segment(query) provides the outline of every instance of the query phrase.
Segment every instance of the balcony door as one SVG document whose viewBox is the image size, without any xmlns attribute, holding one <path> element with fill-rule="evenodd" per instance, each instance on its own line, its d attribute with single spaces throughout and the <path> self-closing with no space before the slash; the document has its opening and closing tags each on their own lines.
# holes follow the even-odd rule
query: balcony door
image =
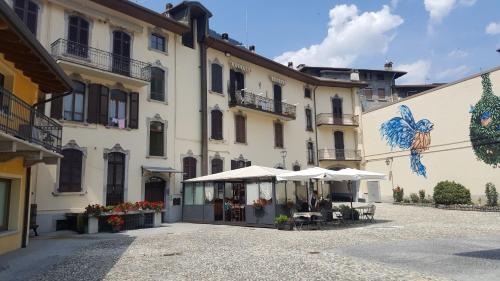
<svg viewBox="0 0 500 281">
<path fill-rule="evenodd" d="M 232 103 L 236 103 L 237 99 L 236 98 L 236 92 L 245 88 L 245 81 L 244 74 L 241 72 L 231 69 L 230 72 L 230 83 L 229 87 L 231 99 Z"/>
<path fill-rule="evenodd" d="M 339 97 L 336 97 L 332 98 L 332 106 L 333 120 L 334 124 L 342 124 L 342 118 L 343 114 L 342 107 L 342 99 L 338 98 Z"/>
<path fill-rule="evenodd" d="M 127 33 L 120 31 L 113 31 L 113 67 L 112 71 L 119 74 L 130 76 L 130 69 L 131 37 Z"/>
<path fill-rule="evenodd" d="M 106 203 L 107 206 L 113 206 L 124 202 L 124 193 L 125 171 L 125 154 L 118 152 L 112 152 L 107 155 L 108 159 L 107 178 Z"/>
<path fill-rule="evenodd" d="M 68 38 L 67 53 L 76 56 L 84 58 L 88 57 L 89 30 L 89 22 L 82 18 L 78 16 L 70 16 L 69 19 Z"/>
<path fill-rule="evenodd" d="M 335 159 L 337 160 L 341 160 L 345 159 L 344 142 L 344 136 L 343 132 L 339 131 L 335 131 L 334 134 L 335 154 Z"/>
<path fill-rule="evenodd" d="M 145 184 L 145 200 L 151 202 L 156 202 L 160 201 L 165 202 L 165 196 L 166 182 L 162 178 L 156 177 L 150 177 Z"/>
<path fill-rule="evenodd" d="M 274 83 L 273 89 L 274 97 L 273 95 L 274 101 L 274 112 L 280 114 L 282 113 L 282 89 L 281 85 L 275 84 Z"/>
</svg>

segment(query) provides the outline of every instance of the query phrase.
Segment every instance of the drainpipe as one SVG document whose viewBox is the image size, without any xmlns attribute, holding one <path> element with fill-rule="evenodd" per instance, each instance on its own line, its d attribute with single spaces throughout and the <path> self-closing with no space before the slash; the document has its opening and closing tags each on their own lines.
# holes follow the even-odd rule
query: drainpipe
<svg viewBox="0 0 500 281">
<path fill-rule="evenodd" d="M 314 121 L 314 126 L 316 149 L 316 166 L 320 167 L 319 166 L 319 153 L 318 136 L 316 122 L 316 118 L 317 114 L 316 109 L 316 90 L 318 87 L 319 86 L 315 86 L 313 90 L 313 98 L 314 116 L 315 116 Z"/>
<path fill-rule="evenodd" d="M 207 175 L 208 173 L 208 122 L 207 118 L 208 114 L 207 80 L 207 48 L 205 38 L 199 42 L 200 54 L 200 70 L 201 74 L 200 79 L 201 83 L 200 87 L 201 101 L 201 160 L 201 172 L 202 176 Z"/>
</svg>

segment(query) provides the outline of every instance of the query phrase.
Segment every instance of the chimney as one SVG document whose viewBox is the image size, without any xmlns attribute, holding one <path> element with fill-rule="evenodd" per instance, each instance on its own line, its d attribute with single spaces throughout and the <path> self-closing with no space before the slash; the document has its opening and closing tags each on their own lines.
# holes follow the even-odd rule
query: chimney
<svg viewBox="0 0 500 281">
<path fill-rule="evenodd" d="M 293 68 L 293 62 L 288 62 L 288 67 Z"/>
<path fill-rule="evenodd" d="M 169 11 L 173 8 L 173 4 L 171 3 L 167 3 L 165 6 L 165 11 L 163 13 L 164 16 L 169 17 L 170 17 L 170 15 Z"/>
<path fill-rule="evenodd" d="M 251 52 L 255 52 L 255 45 L 251 45 L 250 44 L 249 49 Z"/>
<path fill-rule="evenodd" d="M 350 74 L 350 80 L 355 81 L 359 81 L 359 74 L 358 70 L 352 70 Z"/>
<path fill-rule="evenodd" d="M 384 65 L 384 70 L 389 71 L 391 71 L 393 66 L 393 62 L 389 61 L 387 61 Z"/>
<path fill-rule="evenodd" d="M 221 39 L 228 41 L 229 40 L 229 36 L 228 33 L 222 33 L 221 37 L 223 38 Z"/>
</svg>

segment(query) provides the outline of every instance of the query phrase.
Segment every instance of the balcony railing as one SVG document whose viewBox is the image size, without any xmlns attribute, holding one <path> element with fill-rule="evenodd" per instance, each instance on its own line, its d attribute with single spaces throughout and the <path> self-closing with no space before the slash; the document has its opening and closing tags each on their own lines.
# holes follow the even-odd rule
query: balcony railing
<svg viewBox="0 0 500 281">
<path fill-rule="evenodd" d="M 51 44 L 51 54 L 56 59 L 64 60 L 104 71 L 110 72 L 137 79 L 145 81 L 151 81 L 151 65 L 147 63 L 139 61 L 133 59 L 94 48 L 74 42 L 63 39 L 59 39 Z"/>
<path fill-rule="evenodd" d="M 249 91 L 240 90 L 230 95 L 229 106 L 240 106 L 252 109 L 259 111 L 281 116 L 291 119 L 296 119 L 296 106 L 279 101 L 274 100 L 266 97 L 249 92 Z"/>
<path fill-rule="evenodd" d="M 317 152 L 319 152 L 319 159 L 320 161 L 331 160 L 338 160 L 343 161 L 341 160 L 354 161 L 360 161 L 361 159 L 361 154 L 360 150 L 356 150 L 336 149 L 321 149 Z"/>
<path fill-rule="evenodd" d="M 316 116 L 316 125 L 318 126 L 325 125 L 358 126 L 359 126 L 359 119 L 358 115 L 346 114 L 340 115 L 336 115 L 329 113 L 321 113 Z"/>
<path fill-rule="evenodd" d="M 39 112 L 34 108 L 10 92 L 0 87 L 0 131 L 4 132 L 8 134 L 26 141 L 40 145 L 48 149 L 59 153 L 61 150 L 62 130 L 62 126 L 47 116 Z"/>
</svg>

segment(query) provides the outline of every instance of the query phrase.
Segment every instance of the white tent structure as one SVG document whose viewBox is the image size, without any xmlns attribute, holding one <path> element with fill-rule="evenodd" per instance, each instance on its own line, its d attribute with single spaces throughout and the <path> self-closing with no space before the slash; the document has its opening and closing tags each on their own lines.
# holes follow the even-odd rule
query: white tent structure
<svg viewBox="0 0 500 281">
<path fill-rule="evenodd" d="M 348 168 L 346 168 L 335 172 L 337 172 L 340 175 L 347 177 L 351 176 L 356 177 L 360 180 L 387 180 L 387 176 L 384 174 L 373 172 Z M 337 180 L 334 176 L 330 178 L 328 176 L 324 179 L 327 180 Z"/>
<path fill-rule="evenodd" d="M 280 169 L 276 169 L 272 168 L 253 165 L 248 167 L 232 170 L 210 175 L 195 178 L 184 181 L 187 182 L 199 182 L 220 181 L 241 180 L 245 179 L 258 178 L 273 178 L 285 173 L 291 172 L 291 171 Z"/>
<path fill-rule="evenodd" d="M 319 180 L 326 181 L 324 180 L 331 181 L 340 181 L 357 180 L 361 179 L 359 176 L 351 174 L 344 173 L 340 173 L 340 171 L 335 171 L 317 167 L 307 169 L 298 171 L 289 172 L 281 174 L 276 177 L 278 181 L 300 181 Z"/>
</svg>

